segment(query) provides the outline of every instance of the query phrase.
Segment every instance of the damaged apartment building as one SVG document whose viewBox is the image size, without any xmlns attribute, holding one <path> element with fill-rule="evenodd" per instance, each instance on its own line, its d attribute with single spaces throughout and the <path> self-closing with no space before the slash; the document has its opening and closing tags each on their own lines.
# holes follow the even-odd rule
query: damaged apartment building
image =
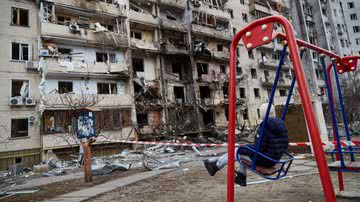
<svg viewBox="0 0 360 202">
<path fill-rule="evenodd" d="M 145 140 L 167 140 L 186 136 L 197 142 L 198 135 L 210 135 L 215 128 L 221 131 L 227 128 L 228 108 L 229 47 L 234 34 L 255 19 L 275 14 L 287 15 L 289 11 L 289 4 L 276 0 L 261 1 L 249 0 L 16 0 L 3 0 L 0 8 L 3 16 L 0 40 L 6 47 L 1 50 L 1 82 L 9 95 L 1 99 L 2 120 L 0 142 L 0 153 L 1 171 L 14 164 L 31 165 L 40 161 L 50 159 L 54 154 L 59 157 L 69 158 L 69 151 L 79 151 L 74 122 L 80 108 L 85 109 L 95 114 L 95 125 L 98 136 L 93 148 L 94 155 L 104 155 L 116 152 L 122 147 L 116 140 L 132 139 Z M 238 125 L 254 126 L 258 124 L 261 104 L 267 102 L 281 51 L 280 43 L 272 43 L 258 49 L 248 52 L 241 43 L 237 52 L 237 83 L 236 116 Z M 279 88 L 276 93 L 275 105 L 284 104 L 293 74 L 288 58 L 282 72 Z"/>
</svg>

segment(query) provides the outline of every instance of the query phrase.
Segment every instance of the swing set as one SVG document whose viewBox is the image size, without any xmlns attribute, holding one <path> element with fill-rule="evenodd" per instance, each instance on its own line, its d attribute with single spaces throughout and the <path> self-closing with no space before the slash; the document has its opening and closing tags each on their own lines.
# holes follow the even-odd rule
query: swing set
<svg viewBox="0 0 360 202">
<path fill-rule="evenodd" d="M 360 149 L 353 146 L 345 147 L 341 146 L 337 128 L 332 96 L 330 89 L 330 83 L 326 74 L 325 56 L 328 56 L 332 62 L 328 67 L 329 70 L 333 65 L 345 126 L 347 129 L 347 140 L 350 141 L 347 124 L 339 82 L 338 83 L 337 71 L 341 74 L 347 72 L 356 70 L 357 61 L 360 57 L 355 56 L 341 57 L 333 53 L 304 41 L 295 39 L 293 29 L 289 21 L 285 18 L 281 16 L 269 16 L 255 21 L 238 32 L 235 36 L 231 44 L 230 51 L 230 68 L 229 91 L 229 123 L 228 128 L 229 132 L 228 143 L 228 167 L 227 202 L 234 202 L 234 169 L 235 155 L 240 155 L 234 153 L 235 149 L 235 140 L 236 92 L 236 51 L 239 41 L 242 40 L 246 48 L 250 50 L 262 45 L 268 44 L 275 39 L 280 39 L 284 45 L 276 74 L 264 120 L 260 130 L 259 138 L 255 149 L 245 146 L 243 148 L 249 150 L 254 154 L 249 162 L 243 159 L 237 158 L 240 165 L 245 167 L 251 171 L 267 179 L 273 180 L 277 180 L 285 177 L 294 159 L 291 154 L 285 153 L 286 158 L 279 161 L 273 159 L 261 153 L 260 150 L 267 122 L 280 76 L 281 68 L 283 64 L 288 48 L 291 60 L 293 64 L 295 74 L 292 80 L 287 99 L 280 118 L 285 121 L 286 115 L 294 88 L 296 81 L 297 83 L 302 105 L 312 144 L 326 201 L 336 201 L 335 194 L 329 171 L 337 171 L 339 177 L 340 191 L 342 183 L 342 172 L 359 171 L 360 164 L 354 161 L 354 153 L 360 153 Z M 330 107 L 331 108 L 334 132 L 337 142 L 337 149 L 329 153 L 336 156 L 336 161 L 328 166 L 313 108 L 311 99 L 302 66 L 301 59 L 306 49 L 310 49 L 320 54 L 321 62 L 324 69 L 326 85 L 328 90 Z M 260 157 L 276 164 L 273 168 L 264 168 L 256 165 L 256 159 Z M 273 33 L 273 28 L 275 23 L 282 25 L 285 33 Z M 349 154 L 351 159 L 351 163 L 345 163 L 343 154 Z M 298 48 L 300 46 L 300 54 Z"/>
</svg>

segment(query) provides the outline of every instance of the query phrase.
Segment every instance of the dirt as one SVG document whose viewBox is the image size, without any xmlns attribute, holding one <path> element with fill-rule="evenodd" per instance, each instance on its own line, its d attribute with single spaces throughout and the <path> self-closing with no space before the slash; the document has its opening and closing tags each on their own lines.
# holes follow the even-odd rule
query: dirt
<svg viewBox="0 0 360 202">
<path fill-rule="evenodd" d="M 210 177 L 204 169 L 201 164 L 189 166 L 189 171 L 184 171 L 183 169 L 145 180 L 126 187 L 117 189 L 111 192 L 100 195 L 88 201 L 101 201 L 105 202 L 114 201 L 140 202 L 141 201 L 182 201 L 226 201 L 226 169 L 223 170 L 214 177 Z M 322 190 L 318 173 L 304 176 L 291 178 L 243 187 L 235 187 L 235 193 L 236 201 L 297 201 L 301 202 L 318 201 L 325 201 Z M 345 185 L 347 190 L 354 191 L 358 186 L 360 176 L 355 173 L 345 173 Z M 332 173 L 334 187 L 337 188 L 336 173 Z M 338 201 L 359 201 L 359 199 L 355 200 L 346 199 L 338 197 Z M 250 174 L 251 180 L 259 177 Z"/>
<path fill-rule="evenodd" d="M 36 201 L 40 201 L 52 198 L 56 196 L 71 192 L 80 190 L 86 188 L 92 187 L 96 185 L 104 183 L 111 180 L 128 176 L 134 174 L 146 171 L 144 168 L 134 168 L 136 169 L 131 169 L 127 171 L 117 171 L 111 174 L 102 176 L 93 176 L 93 183 L 85 183 L 83 177 L 82 179 L 66 180 L 64 181 L 31 188 L 32 189 L 40 189 L 40 191 L 32 194 L 16 195 L 2 199 L 0 199 L 0 202 L 21 202 Z"/>
</svg>

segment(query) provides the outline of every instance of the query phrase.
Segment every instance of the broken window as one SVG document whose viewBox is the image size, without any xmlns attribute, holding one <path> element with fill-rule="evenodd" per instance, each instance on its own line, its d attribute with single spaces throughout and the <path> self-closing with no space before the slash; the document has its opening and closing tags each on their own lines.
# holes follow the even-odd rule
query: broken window
<svg viewBox="0 0 360 202">
<path fill-rule="evenodd" d="M 29 44 L 20 43 L 12 42 L 12 60 L 24 61 L 28 61 L 30 57 L 29 56 L 30 53 Z"/>
<path fill-rule="evenodd" d="M 110 55 L 109 53 L 109 62 L 112 63 L 116 63 L 117 62 L 116 59 L 116 55 L 111 53 Z"/>
<path fill-rule="evenodd" d="M 246 98 L 246 92 L 245 88 L 240 87 L 239 90 L 240 88 L 240 98 Z"/>
<path fill-rule="evenodd" d="M 72 54 L 71 56 L 72 49 L 66 48 L 58 48 L 58 53 L 63 57 L 61 58 L 66 59 L 70 61 L 71 63 L 72 59 Z"/>
<path fill-rule="evenodd" d="M 117 94 L 117 87 L 116 83 L 97 83 L 97 93 L 100 94 Z"/>
<path fill-rule="evenodd" d="M 179 79 L 182 80 L 183 78 L 182 69 L 182 65 L 178 62 L 173 62 L 172 65 L 172 73 L 177 74 L 179 75 Z"/>
<path fill-rule="evenodd" d="M 105 53 L 96 52 L 96 62 L 104 62 L 104 63 L 108 61 L 108 55 L 109 54 Z"/>
<path fill-rule="evenodd" d="M 240 0 L 240 4 L 245 5 L 245 0 Z"/>
<path fill-rule="evenodd" d="M 12 25 L 25 26 L 29 26 L 29 11 L 25 9 L 12 7 L 12 19 L 11 23 Z"/>
<path fill-rule="evenodd" d="M 57 16 L 57 24 L 62 25 L 69 26 L 71 23 L 71 19 L 70 17 L 62 16 L 57 15 L 56 18 Z"/>
<path fill-rule="evenodd" d="M 261 98 L 260 95 L 260 89 L 258 88 L 254 88 L 254 97 L 257 98 Z"/>
<path fill-rule="evenodd" d="M 223 44 L 217 44 L 217 51 L 223 51 Z"/>
<path fill-rule="evenodd" d="M 242 19 L 244 22 L 248 22 L 248 18 L 247 14 L 243 13 L 242 15 Z"/>
<path fill-rule="evenodd" d="M 220 65 L 220 72 L 224 74 L 226 74 L 226 66 L 224 65 Z"/>
<path fill-rule="evenodd" d="M 268 98 L 270 98 L 272 90 L 273 89 L 268 88 L 267 91 Z"/>
<path fill-rule="evenodd" d="M 210 98 L 210 88 L 207 86 L 200 86 L 200 98 L 202 99 L 206 98 Z"/>
<path fill-rule="evenodd" d="M 134 38 L 137 39 L 142 40 L 142 32 L 135 31 L 131 31 L 130 36 L 132 37 L 130 38 Z"/>
<path fill-rule="evenodd" d="M 243 67 L 237 66 L 236 67 L 236 71 L 237 75 L 241 75 L 243 73 L 242 68 Z"/>
<path fill-rule="evenodd" d="M 132 58 L 132 62 L 133 68 L 135 72 L 144 72 L 144 63 L 143 59 L 139 58 Z"/>
<path fill-rule="evenodd" d="M 228 87 L 228 83 L 224 83 L 223 88 L 223 94 L 225 99 L 229 98 L 228 97 L 229 90 Z"/>
<path fill-rule="evenodd" d="M 227 21 L 225 21 L 218 19 L 216 21 L 216 28 L 222 30 L 228 30 L 229 26 L 229 22 Z"/>
<path fill-rule="evenodd" d="M 248 56 L 250 59 L 254 59 L 254 57 L 253 50 L 249 50 L 248 52 Z"/>
<path fill-rule="evenodd" d="M 174 89 L 173 87 L 175 99 L 176 101 L 181 103 L 185 101 L 184 88 L 184 87 L 175 86 Z"/>
<path fill-rule="evenodd" d="M 283 97 L 287 96 L 287 91 L 283 89 L 279 89 L 279 93 L 281 97 Z"/>
<path fill-rule="evenodd" d="M 202 110 L 202 114 L 203 122 L 204 125 L 210 125 L 214 124 L 215 120 L 214 122 L 214 111 L 212 110 L 208 110 L 206 111 Z"/>
<path fill-rule="evenodd" d="M 201 75 L 204 74 L 208 74 L 208 64 L 204 63 L 197 63 L 198 78 L 201 78 Z"/>
<path fill-rule="evenodd" d="M 24 118 L 20 119 L 11 119 L 11 138 L 27 137 L 28 135 L 28 118 Z"/>
<path fill-rule="evenodd" d="M 270 76 L 269 71 L 265 70 L 264 73 L 265 81 L 268 82 Z"/>
<path fill-rule="evenodd" d="M 22 97 L 29 97 L 29 81 L 27 80 L 12 80 L 11 87 L 11 97 L 21 96 Z"/>
<path fill-rule="evenodd" d="M 252 79 L 257 79 L 257 73 L 256 69 L 251 69 L 251 75 Z"/>
<path fill-rule="evenodd" d="M 62 111 L 58 110 L 60 111 L 45 111 L 43 115 L 43 131 L 46 133 L 59 133 L 70 132 L 69 129 L 70 129 L 72 125 L 73 115 L 70 111 Z"/>
<path fill-rule="evenodd" d="M 121 126 L 124 127 L 130 126 L 132 125 L 131 116 L 131 111 L 129 110 L 124 110 L 120 112 L 121 116 Z"/>
<path fill-rule="evenodd" d="M 248 109 L 245 109 L 243 112 L 243 120 L 248 120 Z"/>
<path fill-rule="evenodd" d="M 79 18 L 78 23 L 77 23 L 80 28 L 89 29 L 90 26 L 88 25 L 90 25 L 89 20 L 89 18 L 84 16 L 79 16 Z"/>
<path fill-rule="evenodd" d="M 148 114 L 144 113 L 138 113 L 136 114 L 137 120 L 137 122 L 139 126 L 148 125 Z"/>
<path fill-rule="evenodd" d="M 73 92 L 73 82 L 71 81 L 59 81 L 58 84 L 58 90 L 59 94 L 62 94 L 69 93 Z"/>
<path fill-rule="evenodd" d="M 229 105 L 225 105 L 224 108 L 226 120 L 228 121 L 229 119 L 228 113 L 229 113 L 228 109 Z"/>
</svg>

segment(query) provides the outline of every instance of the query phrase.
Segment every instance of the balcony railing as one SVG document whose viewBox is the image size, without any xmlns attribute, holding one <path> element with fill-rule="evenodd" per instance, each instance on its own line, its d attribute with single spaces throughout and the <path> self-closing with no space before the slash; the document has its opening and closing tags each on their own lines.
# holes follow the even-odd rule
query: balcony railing
<svg viewBox="0 0 360 202">
<path fill-rule="evenodd" d="M 193 32 L 199 34 L 208 36 L 213 37 L 215 37 L 231 41 L 233 36 L 233 32 L 230 30 L 218 30 L 214 28 L 209 27 L 197 24 L 192 24 Z"/>
<path fill-rule="evenodd" d="M 46 58 L 45 60 L 47 65 L 47 69 L 48 73 L 64 72 L 81 73 L 92 73 L 99 74 L 118 73 L 122 73 L 127 74 L 128 72 L 128 66 L 125 62 L 109 63 L 108 64 L 103 62 L 90 62 L 86 63 L 79 61 L 73 61 L 71 62 L 67 60 L 55 58 Z"/>
<path fill-rule="evenodd" d="M 135 48 L 151 50 L 155 51 L 159 51 L 160 49 L 160 44 L 157 42 L 148 42 L 146 41 L 133 38 L 131 38 L 131 47 L 135 47 Z"/>
<path fill-rule="evenodd" d="M 135 22 L 143 24 L 154 25 L 158 25 L 159 21 L 159 19 L 150 14 L 146 13 L 137 12 L 133 10 L 130 10 L 129 13 L 128 17 L 131 22 Z"/>
<path fill-rule="evenodd" d="M 76 94 L 50 94 L 42 96 L 43 106 L 46 109 L 66 109 L 70 107 L 68 101 L 69 103 L 69 100 L 77 101 L 83 103 L 92 107 L 105 108 L 117 107 L 122 106 L 130 107 L 132 105 L 133 101 L 132 97 L 128 94 L 120 95 L 110 94 L 112 95 L 94 94 L 82 94 L 84 95 Z"/>
<path fill-rule="evenodd" d="M 185 8 L 186 6 L 186 1 L 182 0 L 160 0 L 160 3 L 163 4 L 164 4 L 177 7 L 181 8 Z"/>
<path fill-rule="evenodd" d="M 121 16 L 126 15 L 126 5 L 117 5 L 100 1 L 90 1 L 70 0 L 47 0 L 47 2 L 53 2 L 57 5 L 55 6 L 60 6 L 71 7 L 83 10 L 88 12 L 89 11 L 105 14 L 108 14 L 116 16 L 123 15 Z"/>
<path fill-rule="evenodd" d="M 272 59 L 268 59 L 264 60 L 260 59 L 258 61 L 260 68 L 275 70 L 277 69 L 279 65 L 279 61 L 277 60 Z M 290 65 L 288 64 L 283 64 L 282 66 L 282 70 L 288 70 L 290 67 Z"/>
<path fill-rule="evenodd" d="M 109 32 L 96 32 L 92 30 L 80 28 L 78 33 L 74 33 L 70 30 L 69 26 L 54 24 L 55 23 L 41 22 L 41 34 L 43 38 L 51 39 L 59 41 L 59 42 L 74 43 L 74 42 L 81 43 L 88 45 L 110 45 L 116 47 L 124 47 L 128 46 L 128 41 L 126 36 L 120 34 Z"/>
</svg>

